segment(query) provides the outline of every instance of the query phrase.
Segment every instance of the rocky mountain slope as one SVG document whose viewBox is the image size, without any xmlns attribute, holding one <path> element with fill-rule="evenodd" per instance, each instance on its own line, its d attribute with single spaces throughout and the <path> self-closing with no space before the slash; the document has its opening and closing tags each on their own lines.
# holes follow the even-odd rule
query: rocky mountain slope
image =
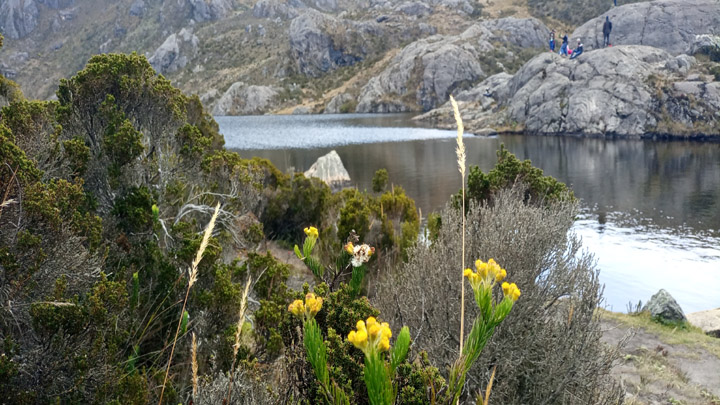
<svg viewBox="0 0 720 405">
<path fill-rule="evenodd" d="M 496 131 L 524 131 L 537 134 L 571 134 L 638 138 L 650 136 L 676 136 L 700 138 L 717 138 L 720 131 L 720 64 L 720 42 L 714 34 L 718 24 L 700 26 L 696 20 L 715 21 L 720 14 L 720 3 L 713 0 L 692 0 L 695 8 L 684 7 L 685 3 L 678 0 L 660 0 L 652 2 L 623 6 L 614 10 L 615 26 L 621 25 L 616 43 L 629 44 L 588 51 L 573 61 L 550 53 L 544 53 L 533 58 L 514 75 L 500 74 L 491 77 L 457 96 L 467 128 L 478 133 L 491 133 Z M 418 118 L 439 126 L 453 126 L 449 103 Z M 572 37 L 583 35 L 592 38 L 591 32 L 598 23 L 593 20 L 578 29 Z M 630 33 L 631 27 L 635 27 L 642 34 Z M 649 42 L 657 47 L 641 45 Z M 648 21 L 638 25 L 638 20 Z"/>
<path fill-rule="evenodd" d="M 106 52 L 138 52 L 148 57 L 157 71 L 169 77 L 186 92 L 208 93 L 206 99 L 215 100 L 238 81 L 252 85 L 271 85 L 284 88 L 286 99 L 301 95 L 292 84 L 300 84 L 373 58 L 379 59 L 386 51 L 434 33 L 456 33 L 479 15 L 478 3 L 468 0 L 427 0 L 423 2 L 324 0 L 171 0 L 0 0 L 0 31 L 7 39 L 0 60 L 0 73 L 19 82 L 28 97 L 44 99 L 53 96 L 57 79 L 67 77 L 81 68 L 91 55 Z M 310 90 L 322 92 L 323 87 Z M 330 80 L 331 84 L 343 80 Z M 219 95 L 213 97 L 212 89 Z"/>
</svg>

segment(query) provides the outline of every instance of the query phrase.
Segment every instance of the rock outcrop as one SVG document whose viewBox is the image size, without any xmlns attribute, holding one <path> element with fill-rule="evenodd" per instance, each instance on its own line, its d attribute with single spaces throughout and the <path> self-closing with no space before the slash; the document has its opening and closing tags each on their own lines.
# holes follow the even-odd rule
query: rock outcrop
<svg viewBox="0 0 720 405">
<path fill-rule="evenodd" d="M 0 3 L 0 33 L 11 39 L 18 39 L 23 38 L 30 34 L 38 25 L 38 8 L 35 0 L 2 0 Z"/>
<path fill-rule="evenodd" d="M 327 114 L 335 114 L 349 112 L 343 110 L 343 106 L 349 106 L 349 103 L 353 101 L 355 98 L 352 94 L 346 93 L 342 93 L 332 98 L 325 108 L 324 113 Z"/>
<path fill-rule="evenodd" d="M 536 19 L 505 18 L 476 24 L 457 36 L 434 36 L 413 42 L 396 55 L 383 72 L 370 80 L 360 93 L 358 101 L 357 112 L 377 112 L 428 111 L 446 102 L 450 94 L 456 94 L 468 88 L 486 76 L 479 60 L 486 59 L 485 53 L 494 49 L 494 43 L 498 42 L 512 46 L 531 48 L 540 48 L 549 34 L 547 27 Z"/>
<path fill-rule="evenodd" d="M 233 8 L 233 0 L 187 0 L 191 8 L 192 18 L 197 22 L 201 22 L 220 19 L 229 15 Z"/>
<path fill-rule="evenodd" d="M 183 28 L 179 33 L 168 36 L 161 46 L 157 48 L 153 54 L 149 59 L 150 63 L 156 71 L 162 74 L 173 72 L 183 68 L 187 65 L 189 58 L 191 58 L 196 54 L 199 41 L 197 36 L 193 34 L 191 29 Z"/>
<path fill-rule="evenodd" d="M 659 292 L 652 296 L 650 300 L 643 306 L 643 311 L 648 311 L 653 318 L 660 319 L 661 321 L 672 322 L 682 322 L 687 320 L 680 306 L 670 294 L 666 290 L 662 289 Z"/>
<path fill-rule="evenodd" d="M 375 22 L 357 22 L 335 18 L 312 9 L 310 9 L 292 21 L 289 30 L 290 49 L 298 71 L 302 74 L 313 77 L 318 77 L 327 72 L 343 66 L 349 66 L 363 60 L 371 51 L 367 45 L 379 37 L 382 31 L 379 25 Z"/>
<path fill-rule="evenodd" d="M 581 26 L 572 34 L 572 38 L 581 38 L 587 50 L 600 48 L 603 44 L 603 35 L 602 30 L 605 17 L 609 16 L 613 24 L 611 39 L 612 45 L 646 45 L 663 49 L 675 55 L 686 52 L 689 45 L 693 43 L 696 35 L 703 34 L 720 34 L 720 2 L 716 0 L 656 0 L 656 1 L 633 3 L 614 8 Z"/>
<path fill-rule="evenodd" d="M 687 314 L 687 319 L 689 323 L 703 330 L 703 332 L 713 337 L 720 338 L 720 308 L 697 312 Z"/>
<path fill-rule="evenodd" d="M 458 97 L 462 115 L 469 131 L 490 126 L 501 126 L 510 131 L 523 131 L 533 134 L 570 134 L 635 138 L 659 135 L 701 137 L 716 136 L 720 127 L 720 116 L 717 112 L 720 105 L 720 84 L 708 75 L 689 74 L 696 65 L 695 58 L 685 55 L 675 57 L 660 49 L 643 46 L 618 46 L 584 53 L 577 60 L 570 60 L 551 53 L 544 53 L 527 62 L 511 79 L 501 76 L 486 81 Z M 447 114 L 450 106 L 445 106 L 420 117 L 441 127 L 453 125 Z M 490 97 L 485 96 L 489 87 Z"/>
<path fill-rule="evenodd" d="M 245 115 L 262 114 L 270 110 L 273 104 L 272 102 L 278 93 L 276 89 L 266 86 L 247 85 L 242 82 L 236 82 L 225 92 L 215 105 L 212 111 L 213 115 Z"/>
<path fill-rule="evenodd" d="M 340 158 L 336 151 L 332 150 L 331 152 L 321 157 L 304 173 L 305 177 L 315 177 L 322 180 L 334 191 L 350 186 L 351 179 Z"/>
<path fill-rule="evenodd" d="M 306 8 L 306 5 L 302 1 L 298 0 L 285 1 L 281 0 L 260 0 L 253 6 L 253 16 L 256 18 L 261 18 L 274 19 L 279 18 L 283 20 L 288 20 L 297 17 L 300 9 Z"/>
<path fill-rule="evenodd" d="M 720 36 L 716 35 L 703 34 L 701 35 L 696 35 L 694 40 L 688 49 L 687 54 L 695 56 L 693 55 L 701 54 L 708 55 L 710 59 L 716 62 L 720 62 Z"/>
</svg>

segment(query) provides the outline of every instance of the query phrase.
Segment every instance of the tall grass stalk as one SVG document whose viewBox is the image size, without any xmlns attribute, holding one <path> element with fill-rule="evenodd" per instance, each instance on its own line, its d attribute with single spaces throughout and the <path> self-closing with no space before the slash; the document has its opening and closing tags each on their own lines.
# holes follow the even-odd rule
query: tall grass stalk
<svg viewBox="0 0 720 405">
<path fill-rule="evenodd" d="M 193 392 L 192 397 L 194 400 L 197 394 L 198 384 L 198 375 L 197 352 L 197 343 L 195 334 L 193 331 L 192 335 L 191 358 L 192 378 L 193 388 Z"/>
<path fill-rule="evenodd" d="M 235 340 L 233 348 L 233 360 L 230 372 L 227 397 L 222 403 L 230 403 L 232 387 L 233 385 L 234 370 L 238 352 L 240 345 L 240 338 L 245 319 L 245 314 L 247 306 L 247 300 L 251 283 L 251 278 L 248 276 L 241 303 L 241 307 L 238 316 L 238 322 L 236 327 Z"/>
<path fill-rule="evenodd" d="M 464 127 L 457 103 L 451 95 L 450 98 L 454 113 L 454 117 L 458 126 L 457 135 L 457 144 L 456 151 L 458 168 L 461 175 L 462 191 L 462 242 L 461 269 L 460 273 L 461 279 L 461 295 L 460 334 L 459 355 L 462 356 L 464 336 L 464 304 L 465 300 L 464 277 L 463 273 L 465 268 L 465 223 L 466 219 L 465 212 L 465 185 L 466 157 L 465 146 L 463 140 Z"/>
<path fill-rule="evenodd" d="M 204 232 L 203 238 L 195 257 L 188 271 L 188 284 L 180 315 L 169 358 L 158 404 L 160 405 L 162 401 L 174 353 L 174 351 L 184 315 L 187 302 L 189 296 L 189 292 L 191 288 L 197 280 L 199 263 L 202 259 L 209 242 L 210 237 L 214 228 L 220 207 L 219 202 L 215 208 L 213 215 Z"/>
</svg>

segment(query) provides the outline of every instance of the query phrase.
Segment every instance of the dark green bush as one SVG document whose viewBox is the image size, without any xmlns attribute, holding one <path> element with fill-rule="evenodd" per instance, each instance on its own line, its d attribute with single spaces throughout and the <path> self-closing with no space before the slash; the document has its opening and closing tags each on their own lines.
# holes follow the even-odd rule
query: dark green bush
<svg viewBox="0 0 720 405">
<path fill-rule="evenodd" d="M 372 188 L 374 192 L 379 193 L 386 189 L 389 177 L 386 169 L 378 169 L 375 173 L 372 179 Z"/>
<path fill-rule="evenodd" d="M 542 169 L 533 167 L 530 160 L 522 161 L 518 159 L 502 145 L 497 154 L 498 160 L 495 168 L 485 174 L 476 166 L 471 166 L 468 175 L 466 195 L 466 200 L 474 200 L 475 202 L 492 201 L 494 194 L 517 183 L 522 183 L 528 186 L 525 192 L 525 200 L 532 203 L 573 200 L 574 196 L 571 190 L 563 183 L 550 176 L 544 176 Z M 459 194 L 454 197 L 456 204 L 461 198 Z"/>
<path fill-rule="evenodd" d="M 112 212 L 118 219 L 119 228 L 127 232 L 145 232 L 152 228 L 153 222 L 152 206 L 156 203 L 156 199 L 146 186 L 130 188 L 125 195 L 117 200 L 113 208 Z"/>
</svg>

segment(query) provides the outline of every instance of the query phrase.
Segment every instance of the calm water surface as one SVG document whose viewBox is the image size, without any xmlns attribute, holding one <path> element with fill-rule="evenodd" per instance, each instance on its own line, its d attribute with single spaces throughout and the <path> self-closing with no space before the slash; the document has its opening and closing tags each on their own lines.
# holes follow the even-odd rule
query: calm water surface
<svg viewBox="0 0 720 405">
<path fill-rule="evenodd" d="M 555 137 L 507 136 L 483 138 L 470 135 L 465 137 L 469 165 L 477 165 L 484 170 L 492 169 L 496 160 L 495 154 L 501 143 L 520 158 L 529 159 L 547 173 L 572 186 L 576 196 L 582 199 L 582 213 L 573 230 L 582 237 L 586 248 L 595 254 L 600 269 L 608 308 L 622 312 L 629 301 L 647 300 L 660 288 L 668 289 L 687 313 L 720 307 L 720 163 L 720 144 L 708 143 L 634 141 Z M 423 128 L 409 120 L 409 115 L 353 115 L 216 117 L 228 147 L 237 151 L 244 157 L 257 156 L 268 158 L 282 170 L 305 171 L 319 157 L 334 149 L 339 153 L 354 183 L 361 189 L 370 189 L 372 175 L 378 168 L 387 168 L 392 183 L 401 185 L 422 210 L 424 217 L 428 212 L 441 209 L 460 186 L 454 152 L 456 132 Z"/>
</svg>

